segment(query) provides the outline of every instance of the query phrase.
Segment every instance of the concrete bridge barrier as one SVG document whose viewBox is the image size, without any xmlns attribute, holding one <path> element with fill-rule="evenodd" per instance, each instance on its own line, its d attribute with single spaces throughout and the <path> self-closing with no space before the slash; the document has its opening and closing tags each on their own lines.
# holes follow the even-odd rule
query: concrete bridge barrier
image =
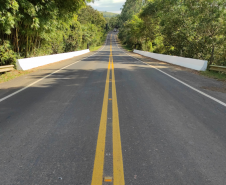
<svg viewBox="0 0 226 185">
<path fill-rule="evenodd" d="M 205 71 L 207 68 L 208 61 L 196 59 L 180 57 L 176 56 L 173 56 L 161 54 L 153 53 L 145 51 L 138 50 L 134 50 L 133 52 L 144 56 L 159 60 L 165 62 L 173 64 L 184 67 L 192 69 L 199 71 Z"/>
<path fill-rule="evenodd" d="M 17 69 L 20 70 L 27 70 L 38 67 L 52 63 L 67 59 L 72 58 L 76 56 L 77 56 L 90 52 L 90 50 L 88 49 L 85 50 L 77 51 L 66 53 L 57 54 L 44 56 L 28 58 L 20 59 L 17 60 L 16 65 Z"/>
</svg>

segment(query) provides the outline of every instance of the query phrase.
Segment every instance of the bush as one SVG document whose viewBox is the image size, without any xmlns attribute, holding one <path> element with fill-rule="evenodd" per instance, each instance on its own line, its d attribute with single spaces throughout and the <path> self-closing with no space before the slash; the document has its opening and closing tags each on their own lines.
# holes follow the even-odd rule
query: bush
<svg viewBox="0 0 226 185">
<path fill-rule="evenodd" d="M 13 50 L 11 48 L 10 42 L 8 41 L 1 41 L 0 39 L 0 66 L 7 65 L 15 65 L 16 61 L 16 56 L 17 56 Z"/>
</svg>

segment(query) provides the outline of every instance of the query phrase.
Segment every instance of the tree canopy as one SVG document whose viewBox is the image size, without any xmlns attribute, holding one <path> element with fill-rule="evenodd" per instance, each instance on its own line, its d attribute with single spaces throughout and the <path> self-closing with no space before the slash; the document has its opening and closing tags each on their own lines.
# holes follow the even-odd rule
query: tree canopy
<svg viewBox="0 0 226 185">
<path fill-rule="evenodd" d="M 135 9 L 131 0 L 127 0 L 120 16 L 120 20 L 122 20 L 119 38 L 125 43 L 134 48 L 145 50 L 153 52 L 186 57 L 208 60 L 209 64 L 226 65 L 226 42 L 225 38 L 226 28 L 226 2 L 223 0 L 202 0 L 198 1 L 194 0 L 183 1 L 179 0 L 152 0 L 146 1 L 138 0 L 132 1 L 138 4 Z"/>
<path fill-rule="evenodd" d="M 86 5 L 86 2 L 90 2 L 93 0 L 0 0 L 0 65 L 4 65 L 12 63 L 10 58 L 21 57 L 28 57 L 72 51 L 85 48 L 87 44 L 94 45 L 99 44 L 105 32 L 105 26 L 106 22 L 102 14 L 95 10 L 91 7 Z M 11 50 L 9 60 L 1 58 L 8 50 Z"/>
</svg>

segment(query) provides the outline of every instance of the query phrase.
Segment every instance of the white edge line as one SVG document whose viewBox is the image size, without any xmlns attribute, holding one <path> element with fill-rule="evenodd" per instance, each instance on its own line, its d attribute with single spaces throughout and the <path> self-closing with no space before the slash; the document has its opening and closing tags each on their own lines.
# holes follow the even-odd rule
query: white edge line
<svg viewBox="0 0 226 185">
<path fill-rule="evenodd" d="M 34 82 L 19 90 L 15 91 L 15 92 L 8 95 L 3 98 L 0 99 L 0 103 L 1 102 L 21 92 L 22 91 L 23 91 L 28 88 L 39 82 L 52 75 L 62 70 L 63 69 L 64 69 L 72 65 L 74 65 L 74 64 L 86 59 L 94 55 L 103 50 L 107 43 L 108 36 L 106 39 L 105 45 L 102 47 L 103 48 L 92 55 L 85 58 L 81 60 L 75 62 L 59 69 L 53 72 L 38 80 Z"/>
<path fill-rule="evenodd" d="M 159 69 L 154 66 L 151 65 L 136 58 L 128 54 L 123 50 L 120 48 L 119 47 L 116 41 L 116 38 L 115 40 L 117 47 L 129 56 L 149 66 L 150 66 L 155 69 L 164 74 L 177 81 L 193 90 L 209 98 L 222 105 L 226 107 L 226 103 L 223 102 L 203 92 L 195 88 L 180 80 L 174 77 L 163 71 Z"/>
</svg>

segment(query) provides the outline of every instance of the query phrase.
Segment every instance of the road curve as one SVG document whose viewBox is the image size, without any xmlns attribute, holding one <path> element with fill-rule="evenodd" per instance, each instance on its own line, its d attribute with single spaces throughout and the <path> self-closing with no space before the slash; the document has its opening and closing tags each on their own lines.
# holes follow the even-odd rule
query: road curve
<svg viewBox="0 0 226 185">
<path fill-rule="evenodd" d="M 0 184 L 5 185 L 99 185 L 104 184 L 125 185 L 226 185 L 226 107 L 153 68 L 130 56 L 118 46 L 115 33 L 110 33 L 107 38 L 106 43 L 100 51 L 71 59 L 48 67 L 40 72 L 30 74 L 30 79 L 21 78 L 4 84 L 0 88 L 15 83 L 15 88 L 0 89 L 0 134 Z"/>
</svg>

